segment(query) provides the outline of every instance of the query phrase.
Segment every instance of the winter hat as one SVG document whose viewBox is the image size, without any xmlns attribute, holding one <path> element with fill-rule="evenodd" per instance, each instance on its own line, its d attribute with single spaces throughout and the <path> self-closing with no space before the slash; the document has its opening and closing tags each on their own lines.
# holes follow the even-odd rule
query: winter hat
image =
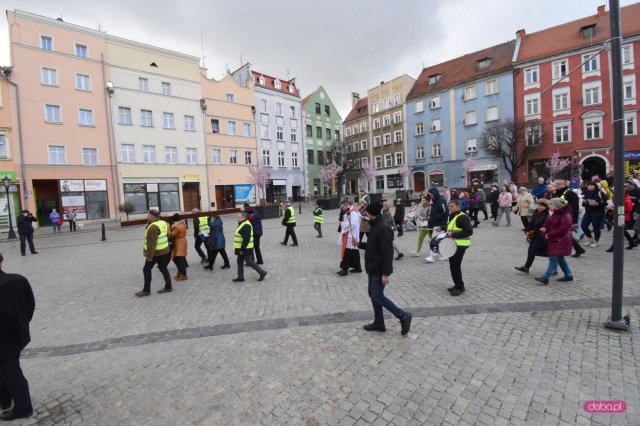
<svg viewBox="0 0 640 426">
<path fill-rule="evenodd" d="M 179 214 L 177 213 L 176 213 L 171 217 L 172 221 L 176 222 L 180 220 L 181 219 Z"/>
<path fill-rule="evenodd" d="M 381 213 L 382 208 L 382 204 L 378 202 L 372 202 L 371 204 L 367 205 L 366 210 L 368 213 L 374 216 L 379 216 Z"/>
<path fill-rule="evenodd" d="M 156 209 L 150 209 L 148 213 L 153 216 L 155 217 L 159 217 L 160 215 L 159 211 Z"/>
<path fill-rule="evenodd" d="M 549 200 L 549 205 L 551 206 L 555 206 L 556 208 L 560 208 L 564 206 L 565 204 L 564 200 L 560 198 L 551 198 L 553 199 Z"/>
</svg>

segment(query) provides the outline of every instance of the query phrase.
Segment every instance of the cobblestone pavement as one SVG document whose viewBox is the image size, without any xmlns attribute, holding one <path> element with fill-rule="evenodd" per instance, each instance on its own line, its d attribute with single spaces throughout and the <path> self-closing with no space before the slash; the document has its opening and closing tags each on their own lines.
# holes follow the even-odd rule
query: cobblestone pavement
<svg viewBox="0 0 640 426">
<path fill-rule="evenodd" d="M 396 240 L 406 257 L 396 262 L 387 295 L 400 306 L 415 313 L 410 337 L 401 339 L 396 319 L 387 316 L 387 333 L 368 333 L 360 327 L 372 318 L 364 273 L 338 278 L 337 211 L 327 211 L 323 239 L 315 238 L 309 208 L 298 214 L 300 247 L 281 247 L 284 230 L 276 219 L 266 221 L 262 243 L 268 277 L 260 284 L 254 271 L 246 270 L 244 284 L 231 283 L 236 267 L 226 270 L 203 271 L 195 251 L 190 249 L 189 281 L 174 283 L 175 292 L 138 299 L 132 294 L 142 288 L 142 227 L 107 230 L 107 242 L 101 242 L 98 230 L 50 235 L 44 232 L 35 239 L 39 255 L 21 257 L 16 242 L 1 242 L 5 271 L 26 274 L 34 289 L 38 305 L 32 325 L 32 342 L 24 354 L 23 367 L 30 383 L 37 415 L 22 424 L 308 424 L 640 424 L 640 347 L 637 323 L 640 316 L 640 279 L 631 272 L 637 268 L 640 250 L 625 251 L 625 309 L 631 313 L 633 331 L 621 334 L 601 327 L 610 310 L 611 277 L 610 232 L 604 235 L 601 246 L 570 262 L 576 281 L 537 286 L 532 278 L 543 273 L 547 259 L 537 259 L 529 276 L 512 269 L 525 261 L 526 245 L 518 226 L 494 228 L 485 220 L 476 231 L 462 267 L 468 291 L 454 299 L 445 290 L 451 285 L 447 261 L 427 265 L 422 257 L 409 257 L 418 236 L 413 231 Z M 585 400 L 626 400 L 628 407 L 626 414 L 589 414 L 581 407 Z M 224 217 L 229 251 L 235 223 L 233 217 Z M 162 287 L 161 275 L 154 270 L 153 290 Z"/>
</svg>

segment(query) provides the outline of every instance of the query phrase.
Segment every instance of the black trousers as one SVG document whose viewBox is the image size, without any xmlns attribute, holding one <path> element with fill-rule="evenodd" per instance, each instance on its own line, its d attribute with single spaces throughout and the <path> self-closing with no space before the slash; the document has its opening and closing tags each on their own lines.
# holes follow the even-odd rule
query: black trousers
<svg viewBox="0 0 640 426">
<path fill-rule="evenodd" d="M 172 286 L 170 274 L 167 267 L 171 259 L 171 255 L 172 254 L 168 253 L 163 255 L 153 257 L 152 261 L 145 261 L 145 264 L 143 268 L 144 282 L 144 286 L 143 291 L 150 292 L 150 287 L 152 276 L 152 271 L 153 267 L 157 265 L 158 270 L 161 272 L 165 281 L 165 288 L 169 289 L 173 287 Z"/>
<path fill-rule="evenodd" d="M 536 256 L 534 255 L 529 254 L 524 265 L 524 266 L 526 269 L 530 269 L 534 261 Z"/>
<path fill-rule="evenodd" d="M 74 220 L 68 220 L 70 229 L 70 232 L 72 232 L 76 231 L 76 221 Z"/>
<path fill-rule="evenodd" d="M 521 221 L 524 227 L 526 228 L 529 224 L 529 217 L 527 216 L 521 216 Z"/>
<path fill-rule="evenodd" d="M 291 236 L 293 244 L 298 244 L 297 238 L 295 232 L 295 227 L 296 226 L 287 224 L 286 227 L 285 237 L 284 242 L 286 245 L 288 242 L 289 236 Z M 254 241 L 254 245 L 255 247 L 255 243 Z"/>
<path fill-rule="evenodd" d="M 322 230 L 321 228 L 322 224 L 318 222 L 314 222 L 314 228 L 318 233 L 319 236 L 322 236 Z"/>
<path fill-rule="evenodd" d="M 33 241 L 33 233 L 29 233 L 31 234 L 19 234 L 20 240 L 20 244 L 21 254 L 25 256 L 26 250 L 26 243 L 28 242 L 29 247 L 32 254 L 36 252 Z"/>
<path fill-rule="evenodd" d="M 345 249 L 343 260 L 340 264 L 340 268 L 346 272 L 350 267 L 356 271 L 362 271 L 359 249 L 349 249 Z"/>
<path fill-rule="evenodd" d="M 455 289 L 465 289 L 463 278 L 462 280 L 461 264 L 466 251 L 467 247 L 458 246 L 455 254 L 449 258 L 449 262 L 450 270 Z"/>
<path fill-rule="evenodd" d="M 474 221 L 474 224 L 479 224 L 478 216 L 479 210 L 478 208 L 471 208 L 469 209 L 470 215 L 470 219 Z"/>
<path fill-rule="evenodd" d="M 253 269 L 261 275 L 265 272 L 261 267 L 254 262 L 252 254 L 244 254 L 242 255 L 237 255 L 237 278 L 244 279 L 244 264 Z"/>
<path fill-rule="evenodd" d="M 403 236 L 403 231 L 404 233 L 403 226 L 403 222 L 401 221 L 397 221 L 395 222 L 397 227 L 398 232 L 398 236 Z"/>
<path fill-rule="evenodd" d="M 186 257 L 182 256 L 177 256 L 179 257 L 175 257 L 173 261 L 177 268 L 178 272 L 178 274 L 186 276 L 187 274 L 186 270 L 187 266 L 187 264 Z"/>
<path fill-rule="evenodd" d="M 208 255 L 209 253 L 208 260 L 208 265 L 206 266 L 212 267 L 215 261 L 218 254 L 219 252 L 224 262 L 224 266 L 230 266 L 229 259 L 227 255 L 226 251 L 223 247 L 223 249 L 215 249 L 209 250 Z"/>
<path fill-rule="evenodd" d="M 491 217 L 494 221 L 498 219 L 497 218 L 499 207 L 498 205 L 491 204 L 490 208 L 491 210 Z"/>
<path fill-rule="evenodd" d="M 13 412 L 18 415 L 27 414 L 33 411 L 29 389 L 28 382 L 21 369 L 18 356 L 0 360 L 0 406 L 4 408 L 8 408 L 13 400 L 14 403 Z"/>
<path fill-rule="evenodd" d="M 254 253 L 258 264 L 262 264 L 263 260 L 260 247 L 260 243 L 261 235 L 257 236 L 258 235 L 254 235 Z"/>
<path fill-rule="evenodd" d="M 488 217 L 486 204 L 485 202 L 481 202 L 480 205 L 480 212 L 481 210 L 484 216 L 484 220 L 488 220 Z"/>
<path fill-rule="evenodd" d="M 206 259 L 207 257 L 201 248 L 202 244 L 206 242 L 205 241 L 199 237 L 196 237 L 195 243 L 194 246 L 196 251 L 201 258 L 202 259 Z"/>
</svg>

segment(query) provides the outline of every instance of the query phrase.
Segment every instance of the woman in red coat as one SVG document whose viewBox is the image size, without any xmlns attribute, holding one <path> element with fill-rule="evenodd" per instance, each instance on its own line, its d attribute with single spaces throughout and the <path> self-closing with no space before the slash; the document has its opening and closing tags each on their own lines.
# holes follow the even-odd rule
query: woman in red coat
<svg viewBox="0 0 640 426">
<path fill-rule="evenodd" d="M 549 207 L 553 214 L 546 220 L 545 226 L 539 230 L 544 234 L 547 242 L 547 253 L 549 257 L 549 262 L 548 269 L 542 277 L 540 277 L 534 279 L 544 285 L 548 284 L 550 276 L 556 271 L 559 265 L 565 275 L 557 281 L 564 282 L 573 281 L 573 275 L 566 261 L 565 257 L 571 254 L 573 243 L 571 228 L 573 221 L 572 208 L 560 198 L 554 198 L 549 201 Z"/>
</svg>

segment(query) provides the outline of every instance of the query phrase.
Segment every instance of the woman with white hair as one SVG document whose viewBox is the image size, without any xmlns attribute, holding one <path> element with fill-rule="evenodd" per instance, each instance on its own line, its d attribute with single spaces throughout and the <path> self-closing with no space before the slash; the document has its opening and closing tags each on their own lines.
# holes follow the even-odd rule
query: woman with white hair
<svg viewBox="0 0 640 426">
<path fill-rule="evenodd" d="M 514 213 L 520 216 L 523 227 L 522 232 L 526 229 L 529 224 L 529 217 L 531 213 L 530 209 L 534 202 L 533 196 L 529 193 L 526 187 L 520 187 L 518 191 L 518 195 L 516 205 L 514 209 Z"/>
</svg>

